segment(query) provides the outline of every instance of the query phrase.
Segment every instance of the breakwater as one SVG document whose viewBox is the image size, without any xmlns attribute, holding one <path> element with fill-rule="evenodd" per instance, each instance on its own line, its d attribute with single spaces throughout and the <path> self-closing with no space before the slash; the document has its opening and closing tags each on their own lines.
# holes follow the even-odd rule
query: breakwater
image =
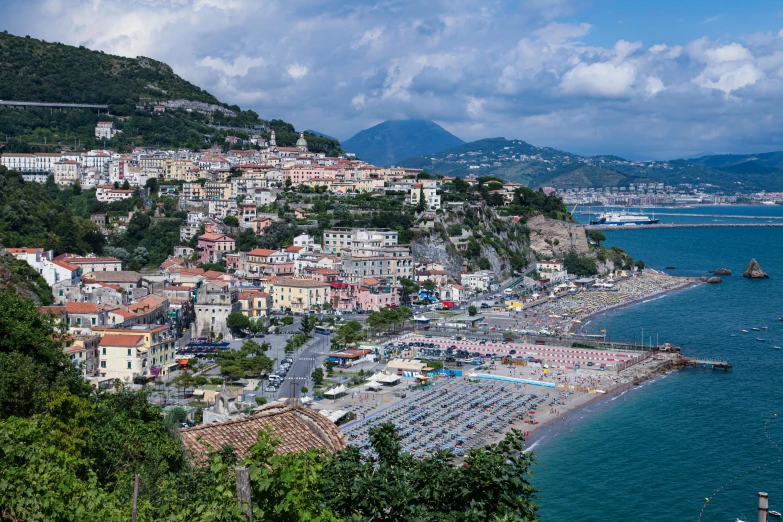
<svg viewBox="0 0 783 522">
<path fill-rule="evenodd" d="M 698 224 L 674 223 L 660 224 L 640 225 L 585 225 L 586 230 L 614 230 L 618 231 L 631 230 L 658 229 L 693 228 L 746 228 L 750 227 L 754 228 L 763 227 L 772 228 L 779 227 L 783 227 L 783 223 L 720 223 Z"/>
</svg>

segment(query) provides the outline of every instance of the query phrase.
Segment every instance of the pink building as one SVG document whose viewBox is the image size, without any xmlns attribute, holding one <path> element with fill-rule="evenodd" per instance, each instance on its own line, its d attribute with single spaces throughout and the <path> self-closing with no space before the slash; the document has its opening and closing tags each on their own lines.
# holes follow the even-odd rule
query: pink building
<svg viewBox="0 0 783 522">
<path fill-rule="evenodd" d="M 200 263 L 216 263 L 227 254 L 235 251 L 235 240 L 228 235 L 216 233 L 206 233 L 198 237 L 198 245 L 199 255 L 198 259 Z"/>
</svg>

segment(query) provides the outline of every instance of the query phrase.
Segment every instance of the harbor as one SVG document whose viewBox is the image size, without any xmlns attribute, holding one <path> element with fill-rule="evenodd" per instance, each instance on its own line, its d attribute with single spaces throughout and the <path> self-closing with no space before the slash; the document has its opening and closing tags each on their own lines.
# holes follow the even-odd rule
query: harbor
<svg viewBox="0 0 783 522">
<path fill-rule="evenodd" d="M 783 223 L 654 223 L 656 224 L 635 225 L 631 224 L 621 225 L 608 225 L 604 224 L 594 225 L 585 225 L 586 230 L 634 230 L 657 229 L 695 228 L 770 228 L 783 227 Z"/>
</svg>

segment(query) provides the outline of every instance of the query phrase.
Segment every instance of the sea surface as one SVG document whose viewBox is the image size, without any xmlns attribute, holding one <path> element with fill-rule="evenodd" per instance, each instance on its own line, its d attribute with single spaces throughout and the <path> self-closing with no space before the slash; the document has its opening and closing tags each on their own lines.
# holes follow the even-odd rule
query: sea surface
<svg viewBox="0 0 783 522">
<path fill-rule="evenodd" d="M 642 338 L 678 344 L 687 356 L 727 360 L 734 368 L 728 372 L 689 368 L 652 380 L 621 395 L 595 403 L 572 415 L 568 425 L 545 429 L 543 439 L 533 447 L 539 464 L 533 467 L 533 484 L 538 487 L 542 521 L 715 521 L 756 520 L 757 492 L 769 492 L 770 508 L 783 512 L 783 348 L 783 322 L 778 320 L 783 316 L 783 228 L 704 228 L 613 231 L 607 232 L 607 244 L 623 247 L 632 257 L 643 259 L 651 268 L 677 267 L 666 271 L 675 275 L 702 276 L 710 269 L 729 268 L 734 272 L 717 285 L 704 284 L 593 318 L 587 328 L 594 333 L 606 328 L 609 339 L 637 341 Z M 763 216 L 783 216 L 783 207 L 729 206 L 680 210 L 687 213 Z M 756 258 L 771 279 L 754 281 L 741 276 L 750 258 Z M 768 330 L 750 330 L 765 325 Z"/>
</svg>

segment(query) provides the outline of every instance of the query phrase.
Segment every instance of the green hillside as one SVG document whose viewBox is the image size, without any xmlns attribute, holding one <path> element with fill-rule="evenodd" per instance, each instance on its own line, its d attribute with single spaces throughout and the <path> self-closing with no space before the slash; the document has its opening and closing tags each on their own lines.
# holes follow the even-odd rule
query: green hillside
<svg viewBox="0 0 783 522">
<path fill-rule="evenodd" d="M 124 150 L 137 146 L 176 148 L 185 147 L 195 149 L 217 145 L 225 146 L 225 137 L 230 134 L 246 139 L 254 132 L 268 138 L 270 130 L 276 130 L 278 146 L 294 146 L 299 134 L 292 125 L 280 120 L 264 120 L 254 111 L 223 103 L 211 94 L 176 75 L 167 64 L 146 57 L 126 58 L 87 49 L 16 36 L 3 32 L 0 36 L 0 100 L 72 103 L 108 104 L 111 116 L 87 110 L 67 110 L 0 108 L 0 135 L 11 137 L 0 146 L 11 152 L 56 151 L 63 147 L 86 149 L 106 146 Z M 310 150 L 334 155 L 342 152 L 338 140 L 307 133 Z M 123 131 L 111 140 L 94 140 L 94 128 L 97 121 L 114 121 L 116 128 Z M 151 103 L 182 100 L 204 104 L 188 111 L 184 108 L 168 108 L 164 114 L 152 114 Z"/>
</svg>

